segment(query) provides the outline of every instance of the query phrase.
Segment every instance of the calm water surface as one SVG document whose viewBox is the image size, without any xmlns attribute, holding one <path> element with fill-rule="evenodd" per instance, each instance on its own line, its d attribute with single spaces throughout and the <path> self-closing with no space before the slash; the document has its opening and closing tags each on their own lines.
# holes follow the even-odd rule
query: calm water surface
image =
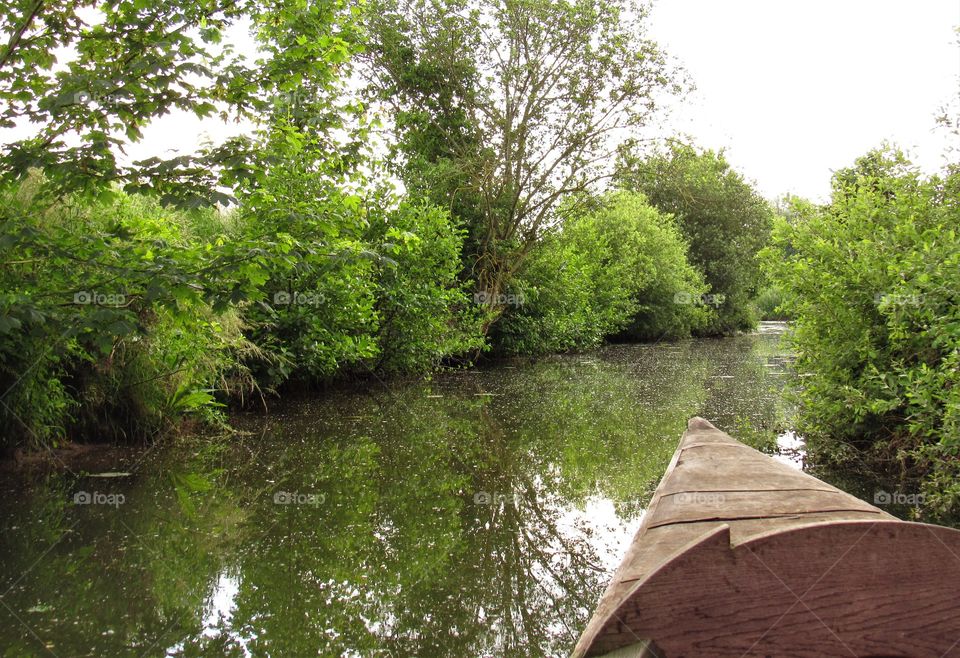
<svg viewBox="0 0 960 658">
<path fill-rule="evenodd" d="M 726 339 L 608 347 L 588 353 L 444 374 L 428 382 L 331 395 L 276 407 L 269 416 L 242 415 L 233 420 L 244 433 L 227 438 L 196 437 L 121 459 L 93 472 L 37 476 L 5 475 L 0 503 L 0 656 L 567 656 L 629 541 L 691 415 L 702 415 L 738 438 L 769 452 L 791 444 L 783 388 L 793 375 L 779 339 L 783 326 L 769 322 L 756 334 Z"/>
</svg>

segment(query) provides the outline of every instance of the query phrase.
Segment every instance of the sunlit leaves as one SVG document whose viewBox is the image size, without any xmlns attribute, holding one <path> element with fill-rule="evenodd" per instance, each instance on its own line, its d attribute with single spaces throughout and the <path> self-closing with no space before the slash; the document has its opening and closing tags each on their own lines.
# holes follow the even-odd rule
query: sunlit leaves
<svg viewBox="0 0 960 658">
<path fill-rule="evenodd" d="M 257 172 L 258 150 L 247 140 L 232 140 L 221 146 L 151 164 L 127 163 L 116 158 L 125 144 L 138 141 L 152 120 L 178 110 L 202 117 L 245 118 L 258 122 L 270 121 L 277 93 L 305 97 L 315 130 L 336 122 L 333 86 L 356 50 L 355 15 L 339 2 L 301 4 L 278 2 L 263 6 L 244 0 L 134 2 L 115 0 L 105 3 L 70 2 L 51 4 L 23 0 L 12 4 L 0 18 L 1 31 L 11 36 L 0 57 L 0 125 L 33 126 L 33 136 L 7 145 L 0 157 L 0 175 L 21 180 L 30 168 L 42 169 L 46 186 L 65 193 L 122 183 L 142 189 L 165 187 L 161 195 L 165 202 L 194 206 L 229 201 L 222 189 L 236 184 L 236 170 L 245 160 L 248 176 Z M 252 22 L 261 49 L 270 56 L 251 63 L 220 44 L 223 31 Z"/>
<path fill-rule="evenodd" d="M 513 353 L 537 353 L 594 347 L 608 337 L 619 335 L 644 340 L 684 337 L 707 321 L 710 310 L 699 304 L 678 303 L 678 295 L 686 300 L 699 299 L 706 290 L 702 277 L 687 261 L 687 249 L 675 224 L 648 204 L 641 194 L 621 192 L 606 196 L 600 209 L 568 218 L 559 233 L 548 237 L 532 257 L 529 265 L 510 290 L 514 303 L 494 332 L 501 348 Z"/>
</svg>

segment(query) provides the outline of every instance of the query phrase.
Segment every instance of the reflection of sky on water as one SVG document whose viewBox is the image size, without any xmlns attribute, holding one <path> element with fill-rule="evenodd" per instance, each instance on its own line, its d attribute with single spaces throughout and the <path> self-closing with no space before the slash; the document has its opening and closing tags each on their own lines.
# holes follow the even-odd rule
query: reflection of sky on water
<svg viewBox="0 0 960 658">
<path fill-rule="evenodd" d="M 236 606 L 236 599 L 240 590 L 240 579 L 225 572 L 220 572 L 205 604 L 200 635 L 209 639 L 218 638 L 224 634 L 229 635 L 232 645 L 240 648 L 245 658 L 252 658 L 253 654 L 250 649 L 250 638 L 245 638 L 232 628 L 233 613 Z M 165 655 L 170 656 L 182 655 L 185 649 L 185 642 L 180 642 L 166 650 Z"/>
<path fill-rule="evenodd" d="M 792 430 L 788 430 L 777 437 L 778 454 L 773 455 L 774 459 L 780 462 L 793 467 L 799 470 L 803 468 L 805 456 L 804 441 Z"/>
</svg>

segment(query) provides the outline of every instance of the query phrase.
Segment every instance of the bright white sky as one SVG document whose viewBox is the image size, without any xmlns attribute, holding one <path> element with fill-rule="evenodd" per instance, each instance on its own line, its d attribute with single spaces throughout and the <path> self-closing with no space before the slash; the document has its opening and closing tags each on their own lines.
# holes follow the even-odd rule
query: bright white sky
<svg viewBox="0 0 960 658">
<path fill-rule="evenodd" d="M 657 0 L 652 14 L 650 36 L 684 65 L 698 89 L 675 110 L 670 126 L 690 135 L 703 147 L 725 148 L 728 160 L 769 198 L 789 192 L 824 202 L 828 197 L 831 171 L 851 164 L 855 158 L 887 139 L 912 152 L 915 162 L 927 170 L 939 170 L 947 137 L 943 130 L 934 131 L 936 114 L 949 102 L 957 113 L 960 94 L 960 48 L 954 28 L 960 25 L 960 0 Z"/>
</svg>

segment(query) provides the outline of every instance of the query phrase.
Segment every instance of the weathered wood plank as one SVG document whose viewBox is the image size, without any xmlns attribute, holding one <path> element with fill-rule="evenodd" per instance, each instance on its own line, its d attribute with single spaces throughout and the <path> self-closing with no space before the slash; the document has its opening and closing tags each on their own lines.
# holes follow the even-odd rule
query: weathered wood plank
<svg viewBox="0 0 960 658">
<path fill-rule="evenodd" d="M 734 521 L 739 519 L 758 518 L 852 511 L 859 511 L 878 514 L 878 510 L 867 503 L 843 494 L 821 490 L 762 490 L 758 491 L 744 490 L 716 490 L 712 491 L 687 491 L 663 495 L 647 527 L 652 528 L 668 524 L 712 520 Z"/>
<path fill-rule="evenodd" d="M 625 561 L 621 568 L 620 580 L 639 580 L 659 565 L 660 556 L 678 551 L 685 546 L 705 536 L 718 527 L 718 521 L 706 521 L 680 525 L 662 526 L 649 529 L 645 534 L 644 541 L 639 543 L 629 562 Z M 735 545 L 745 542 L 748 538 L 757 536 L 770 532 L 781 532 L 796 528 L 820 523 L 836 521 L 836 513 L 826 512 L 770 518 L 745 519 L 729 526 L 731 541 Z M 876 520 L 887 516 L 877 510 L 868 512 L 844 512 L 844 518 L 848 520 Z"/>
</svg>

